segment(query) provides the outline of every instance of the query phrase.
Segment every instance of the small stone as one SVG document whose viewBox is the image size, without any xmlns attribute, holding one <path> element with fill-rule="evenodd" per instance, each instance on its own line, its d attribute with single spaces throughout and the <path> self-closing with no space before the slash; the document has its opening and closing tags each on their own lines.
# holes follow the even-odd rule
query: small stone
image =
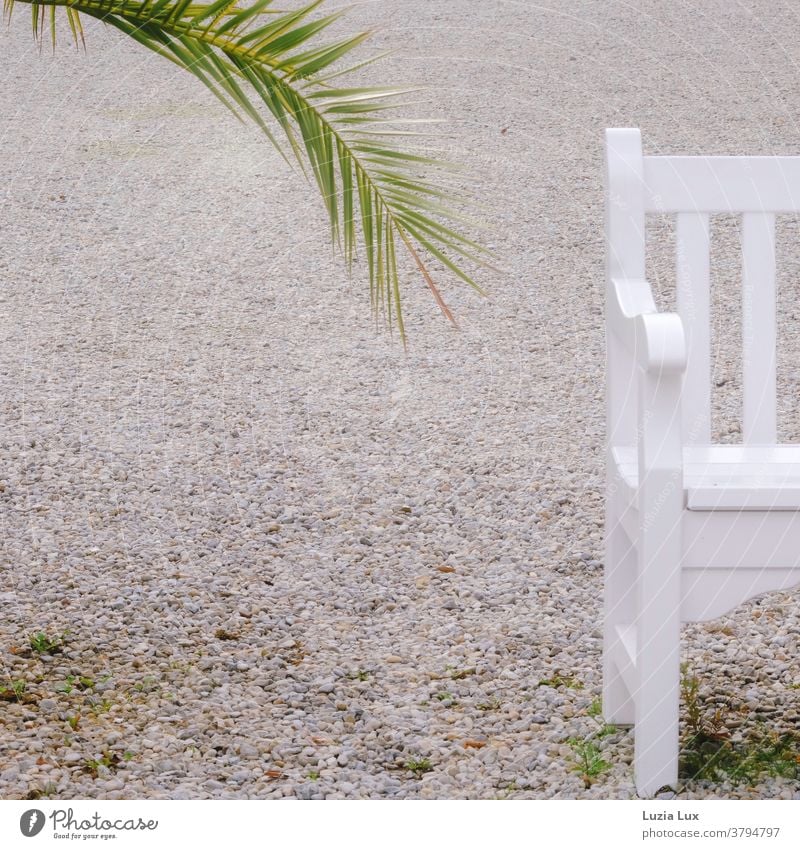
<svg viewBox="0 0 800 849">
<path fill-rule="evenodd" d="M 294 792 L 296 797 L 301 800 L 310 800 L 318 790 L 313 782 L 309 782 L 295 787 Z"/>
</svg>

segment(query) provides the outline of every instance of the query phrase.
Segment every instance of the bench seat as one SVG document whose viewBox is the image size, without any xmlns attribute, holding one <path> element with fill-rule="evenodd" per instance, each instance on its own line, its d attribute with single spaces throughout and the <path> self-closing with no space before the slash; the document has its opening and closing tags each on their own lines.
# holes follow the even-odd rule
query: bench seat
<svg viewBox="0 0 800 849">
<path fill-rule="evenodd" d="M 721 510 L 744 511 L 800 510 L 800 445 L 781 444 L 775 445 L 714 445 L 689 445 L 683 448 L 683 482 L 685 494 L 684 502 L 687 509 L 697 511 Z M 629 505 L 635 507 L 638 490 L 638 460 L 636 447 L 615 447 L 612 452 L 619 478 L 626 486 Z"/>
</svg>

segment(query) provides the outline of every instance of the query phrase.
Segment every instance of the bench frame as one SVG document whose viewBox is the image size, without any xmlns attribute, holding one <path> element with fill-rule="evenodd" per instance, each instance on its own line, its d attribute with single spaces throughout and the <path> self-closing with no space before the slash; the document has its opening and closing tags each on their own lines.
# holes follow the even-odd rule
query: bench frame
<svg viewBox="0 0 800 849">
<path fill-rule="evenodd" d="M 800 211 L 800 157 L 644 157 L 638 129 L 612 129 L 606 131 L 607 347 L 607 465 L 603 688 L 603 716 L 608 723 L 634 725 L 636 787 L 641 796 L 652 796 L 665 786 L 677 788 L 679 743 L 680 622 L 713 619 L 755 595 L 800 584 L 800 474 L 793 484 L 797 492 L 788 494 L 775 471 L 800 465 L 800 446 L 776 446 L 775 351 L 775 213 Z M 743 446 L 710 446 L 709 213 L 741 213 L 742 242 L 744 383 Z M 658 313 L 645 275 L 645 217 L 647 213 L 676 213 L 678 313 Z M 714 475 L 739 463 L 755 463 L 772 474 L 766 488 L 741 475 L 728 485 L 716 486 Z M 686 494 L 690 465 L 698 480 Z M 706 465 L 711 477 L 703 484 Z M 732 462 L 713 465 L 721 457 Z"/>
</svg>

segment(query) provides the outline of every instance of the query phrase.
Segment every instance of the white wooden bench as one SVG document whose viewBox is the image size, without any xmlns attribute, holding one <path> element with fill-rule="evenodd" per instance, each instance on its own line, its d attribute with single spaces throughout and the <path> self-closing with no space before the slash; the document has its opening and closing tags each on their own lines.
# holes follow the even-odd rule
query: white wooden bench
<svg viewBox="0 0 800 849">
<path fill-rule="evenodd" d="M 800 212 L 800 157 L 719 157 L 643 156 L 638 129 L 611 129 L 606 132 L 607 178 L 607 466 L 603 715 L 608 723 L 635 724 L 635 785 L 643 797 L 678 783 L 680 622 L 712 620 L 759 593 L 800 584 L 800 445 L 776 445 L 775 214 Z M 711 444 L 710 409 L 709 216 L 714 213 L 741 214 L 743 379 L 742 444 Z M 677 313 L 658 313 L 645 275 L 645 216 L 649 213 L 676 215 Z"/>
</svg>

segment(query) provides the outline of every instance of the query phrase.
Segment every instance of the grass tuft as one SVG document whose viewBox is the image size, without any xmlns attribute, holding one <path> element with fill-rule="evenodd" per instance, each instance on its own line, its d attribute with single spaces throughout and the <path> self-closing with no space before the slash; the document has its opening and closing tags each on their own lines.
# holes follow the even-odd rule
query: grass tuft
<svg viewBox="0 0 800 849">
<path fill-rule="evenodd" d="M 412 772 L 418 777 L 425 773 L 429 772 L 433 770 L 433 766 L 429 758 L 412 758 L 406 762 L 405 767 Z"/>
<path fill-rule="evenodd" d="M 706 780 L 715 782 L 726 779 L 732 782 L 752 784 L 765 777 L 779 777 L 800 780 L 800 733 L 792 731 L 779 732 L 768 728 L 763 722 L 758 722 L 745 738 L 735 741 L 726 726 L 726 716 L 718 706 L 711 711 L 706 709 L 699 694 L 700 681 L 689 669 L 685 663 L 682 667 L 681 690 L 686 719 L 685 732 L 681 742 L 680 765 L 680 777 L 687 780 Z"/>
<path fill-rule="evenodd" d="M 32 651 L 38 654 L 52 655 L 61 651 L 63 646 L 64 636 L 50 636 L 44 632 L 40 631 L 30 636 L 29 640 L 29 644 Z"/>
<path fill-rule="evenodd" d="M 584 740 L 576 738 L 571 738 L 567 741 L 573 752 L 573 763 L 571 770 L 579 773 L 587 789 L 604 773 L 611 769 L 611 763 L 605 760 L 600 749 L 593 740 Z"/>
<path fill-rule="evenodd" d="M 547 686 L 554 688 L 564 687 L 577 690 L 582 690 L 584 685 L 579 679 L 571 675 L 565 675 L 557 673 L 550 678 L 539 680 L 538 687 Z"/>
</svg>

